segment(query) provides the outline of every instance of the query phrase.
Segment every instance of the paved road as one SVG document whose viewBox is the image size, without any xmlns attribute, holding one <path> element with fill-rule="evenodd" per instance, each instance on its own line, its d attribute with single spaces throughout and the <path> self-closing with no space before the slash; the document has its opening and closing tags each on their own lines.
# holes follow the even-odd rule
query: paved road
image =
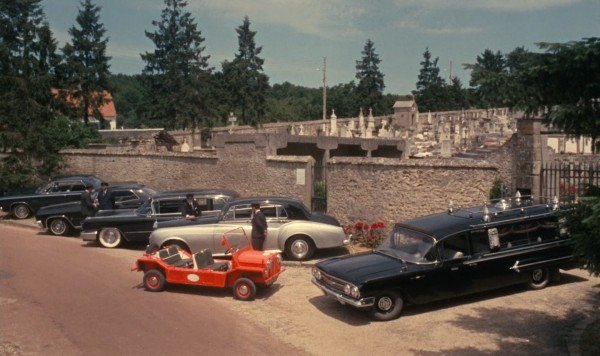
<svg viewBox="0 0 600 356">
<path fill-rule="evenodd" d="M 154 293 L 144 291 L 140 286 L 142 273 L 129 271 L 141 251 L 124 249 L 109 250 L 82 243 L 79 239 L 50 236 L 24 229 L 0 225 L 0 354 L 93 355 L 181 354 L 185 355 L 238 353 L 252 355 L 264 354 L 266 350 L 274 354 L 299 354 L 299 351 L 274 337 L 262 326 L 248 322 L 223 305 L 216 303 L 214 299 L 226 299 L 228 303 L 243 303 L 232 299 L 230 293 L 211 293 L 207 296 L 188 290 Z"/>
<path fill-rule="evenodd" d="M 15 346 L 29 353 L 58 354 L 142 354 L 174 353 L 189 354 L 219 353 L 272 354 L 356 355 L 374 354 L 379 355 L 547 354 L 567 355 L 567 340 L 575 324 L 600 307 L 599 278 L 590 277 L 586 271 L 574 270 L 563 273 L 563 282 L 538 291 L 529 291 L 519 286 L 423 306 L 407 307 L 399 319 L 383 323 L 372 322 L 366 314 L 344 306 L 324 296 L 310 282 L 310 268 L 288 266 L 274 287 L 259 292 L 254 302 L 240 302 L 232 299 L 230 291 L 178 288 L 159 293 L 151 293 L 140 290 L 141 272 L 129 272 L 129 268 L 141 253 L 139 249 L 102 249 L 73 238 L 54 237 L 16 228 L 0 225 L 0 353 Z"/>
</svg>

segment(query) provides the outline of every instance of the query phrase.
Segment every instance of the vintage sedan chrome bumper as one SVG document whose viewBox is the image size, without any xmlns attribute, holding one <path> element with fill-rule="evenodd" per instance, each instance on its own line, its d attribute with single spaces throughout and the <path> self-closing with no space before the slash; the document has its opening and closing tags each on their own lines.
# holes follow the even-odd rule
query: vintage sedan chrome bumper
<svg viewBox="0 0 600 356">
<path fill-rule="evenodd" d="M 350 305 L 357 308 L 366 308 L 374 306 L 374 297 L 363 298 L 356 300 L 349 297 L 321 283 L 320 281 L 313 277 L 311 282 L 322 290 L 325 294 L 333 297 L 337 299 L 341 303 Z"/>
<path fill-rule="evenodd" d="M 97 232 L 99 231 L 94 230 L 92 231 L 82 231 L 80 235 L 84 241 L 96 241 L 97 239 Z"/>
</svg>

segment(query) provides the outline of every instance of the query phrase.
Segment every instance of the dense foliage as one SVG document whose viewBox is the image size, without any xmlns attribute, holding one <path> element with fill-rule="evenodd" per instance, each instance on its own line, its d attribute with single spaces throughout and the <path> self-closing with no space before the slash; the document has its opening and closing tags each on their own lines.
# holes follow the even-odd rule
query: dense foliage
<svg viewBox="0 0 600 356">
<path fill-rule="evenodd" d="M 144 81 L 145 97 L 144 104 L 140 111 L 145 121 L 156 127 L 193 129 L 204 124 L 208 120 L 207 93 L 210 74 L 212 70 L 207 63 L 210 56 L 204 55 L 203 38 L 190 12 L 186 11 L 187 2 L 183 0 L 165 0 L 165 7 L 162 11 L 161 20 L 151 22 L 156 28 L 154 32 L 146 31 L 146 35 L 154 44 L 155 48 L 153 52 L 147 52 L 141 56 L 145 63 L 145 67 L 142 72 Z"/>
<path fill-rule="evenodd" d="M 596 276 L 600 276 L 600 189 L 597 187 L 591 187 L 585 197 L 580 198 L 579 204 L 574 205 L 573 210 L 566 215 L 566 221 L 565 226 L 575 241 L 575 246 L 576 252 L 584 266 L 590 273 Z"/>
<path fill-rule="evenodd" d="M 239 124 L 256 126 L 265 119 L 266 103 L 265 94 L 268 88 L 268 77 L 264 74 L 262 66 L 265 60 L 259 57 L 263 47 L 256 46 L 254 37 L 257 31 L 250 31 L 250 19 L 246 15 L 242 24 L 236 30 L 238 37 L 238 43 L 239 47 L 234 59 L 230 62 L 224 61 L 222 65 L 223 70 L 223 74 L 234 110 L 238 114 Z"/>
<path fill-rule="evenodd" d="M 72 41 L 64 46 L 63 51 L 65 62 L 61 72 L 64 77 L 61 84 L 62 94 L 74 104 L 76 110 L 68 110 L 73 119 L 81 118 L 88 124 L 90 114 L 100 122 L 101 127 L 105 128 L 105 123 L 99 109 L 109 101 L 104 95 L 104 91 L 111 92 L 108 83 L 110 57 L 106 56 L 106 47 L 109 39 L 104 36 L 106 30 L 100 21 L 100 7 L 92 4 L 90 0 L 85 0 L 81 5 L 76 21 L 79 26 L 73 26 L 68 30 Z"/>
</svg>

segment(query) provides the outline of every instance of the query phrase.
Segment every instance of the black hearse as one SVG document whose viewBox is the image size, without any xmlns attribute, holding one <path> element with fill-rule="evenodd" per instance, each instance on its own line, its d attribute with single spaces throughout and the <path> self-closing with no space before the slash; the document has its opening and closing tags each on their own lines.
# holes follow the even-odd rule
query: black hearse
<svg viewBox="0 0 600 356">
<path fill-rule="evenodd" d="M 371 252 L 364 254 L 332 258 L 318 263 L 312 270 L 312 282 L 326 294 L 335 298 L 342 303 L 361 309 L 368 309 L 375 320 L 388 320 L 398 317 L 405 303 L 420 304 L 451 297 L 523 283 L 534 289 L 544 288 L 553 278 L 558 278 L 559 268 L 567 269 L 576 267 L 571 240 L 559 226 L 559 211 L 563 209 L 556 198 L 552 203 L 534 203 L 532 199 L 523 199 L 518 195 L 511 201 L 504 200 L 480 208 L 462 209 L 450 205 L 448 212 L 421 217 L 395 225 L 389 237 L 378 247 Z"/>
</svg>

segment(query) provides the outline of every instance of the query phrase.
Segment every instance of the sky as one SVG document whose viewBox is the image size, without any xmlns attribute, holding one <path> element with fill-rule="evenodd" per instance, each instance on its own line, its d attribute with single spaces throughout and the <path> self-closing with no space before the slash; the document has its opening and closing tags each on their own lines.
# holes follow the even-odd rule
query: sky
<svg viewBox="0 0 600 356">
<path fill-rule="evenodd" d="M 520 46 L 535 51 L 539 42 L 567 42 L 589 37 L 600 37 L 600 0 L 301 0 L 188 0 L 188 8 L 204 38 L 210 65 L 220 72 L 223 60 L 231 60 L 238 49 L 236 29 L 242 24 L 244 16 L 249 17 L 257 46 L 263 46 L 261 57 L 265 59 L 264 71 L 270 78 L 270 85 L 285 82 L 315 88 L 322 87 L 323 56 L 327 58 L 326 79 L 328 87 L 355 80 L 356 66 L 367 39 L 371 39 L 381 60 L 380 69 L 385 76 L 385 93 L 407 95 L 414 89 L 425 49 L 429 48 L 433 58 L 439 57 L 440 74 L 447 79 L 450 75 L 457 76 L 466 87 L 471 73 L 461 65 L 476 62 L 476 57 L 486 49 L 507 53 Z M 101 7 L 100 20 L 106 28 L 109 39 L 107 53 L 111 58 L 111 73 L 140 74 L 144 65 L 139 54 L 152 51 L 155 45 L 145 36 L 145 31 L 153 32 L 156 28 L 151 21 L 159 20 L 164 0 L 94 0 Z M 67 30 L 73 26 L 80 6 L 78 0 L 43 0 L 45 15 L 61 48 L 70 38 Z"/>
</svg>

